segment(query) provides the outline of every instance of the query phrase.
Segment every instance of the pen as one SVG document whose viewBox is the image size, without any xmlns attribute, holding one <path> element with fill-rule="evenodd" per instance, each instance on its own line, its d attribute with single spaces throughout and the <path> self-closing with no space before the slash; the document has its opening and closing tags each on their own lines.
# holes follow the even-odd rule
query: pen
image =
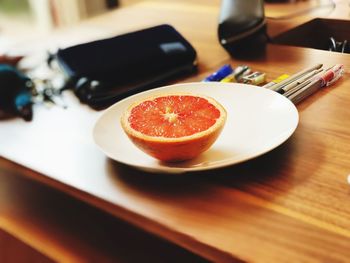
<svg viewBox="0 0 350 263">
<path fill-rule="evenodd" d="M 322 69 L 321 68 L 320 72 L 311 78 L 301 83 L 285 92 L 284 93 L 280 92 L 282 94 L 287 97 L 288 97 L 299 90 L 308 85 L 315 80 L 320 78 L 320 77 L 323 73 L 326 70 Z"/>
<path fill-rule="evenodd" d="M 269 89 L 271 87 L 278 83 L 279 83 L 284 80 L 290 77 L 288 74 L 283 74 L 279 76 L 275 79 L 261 87 Z"/>
<path fill-rule="evenodd" d="M 249 75 L 250 69 L 248 66 L 244 65 L 245 66 L 240 66 L 236 68 L 233 72 L 221 80 L 220 82 L 226 82 L 224 83 L 233 82 L 238 82 L 242 77 L 243 76 L 248 73 Z"/>
<path fill-rule="evenodd" d="M 278 92 L 281 94 L 283 94 L 291 90 L 301 84 L 312 78 L 314 76 L 323 71 L 323 69 L 317 69 L 315 70 L 310 72 L 306 74 L 302 77 L 291 83 L 279 89 Z"/>
<path fill-rule="evenodd" d="M 226 64 L 220 68 L 215 72 L 208 76 L 202 81 L 206 82 L 215 81 L 219 81 L 221 80 L 233 72 L 233 70 L 230 64 Z"/>
<path fill-rule="evenodd" d="M 276 91 L 298 79 L 308 73 L 317 69 L 319 69 L 324 65 L 322 64 L 318 64 L 313 66 L 309 68 L 308 68 L 296 73 L 288 78 L 275 85 L 270 87 L 269 89 Z"/>
<path fill-rule="evenodd" d="M 320 88 L 331 85 L 333 83 L 339 79 L 342 75 L 344 71 L 343 66 L 344 65 L 338 64 L 328 70 L 310 83 L 301 89 L 294 93 L 288 97 L 292 102 L 296 104 L 309 96 L 315 92 Z"/>
</svg>

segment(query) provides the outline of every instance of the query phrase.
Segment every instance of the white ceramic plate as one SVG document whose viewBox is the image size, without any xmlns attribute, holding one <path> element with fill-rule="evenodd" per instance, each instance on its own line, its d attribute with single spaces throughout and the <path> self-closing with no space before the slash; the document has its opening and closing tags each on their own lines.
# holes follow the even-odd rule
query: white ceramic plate
<svg viewBox="0 0 350 263">
<path fill-rule="evenodd" d="M 93 136 L 96 143 L 106 155 L 114 160 L 146 171 L 168 173 L 178 173 L 211 169 L 233 165 L 253 158 L 268 152 L 286 141 L 294 132 L 298 123 L 298 112 L 294 105 L 283 96 L 273 91 L 250 85 L 240 84 L 208 82 L 210 83 L 188 83 L 175 85 L 154 89 L 131 96 L 113 105 L 104 112 L 95 125 L 93 132 Z M 145 154 L 132 143 L 124 132 L 120 124 L 120 117 L 130 104 L 148 97 L 169 92 L 188 92 L 196 94 L 202 94 L 212 97 L 222 104 L 227 111 L 227 120 L 224 128 L 218 139 L 210 149 L 196 158 L 189 161 L 173 164 L 161 162 Z"/>
</svg>

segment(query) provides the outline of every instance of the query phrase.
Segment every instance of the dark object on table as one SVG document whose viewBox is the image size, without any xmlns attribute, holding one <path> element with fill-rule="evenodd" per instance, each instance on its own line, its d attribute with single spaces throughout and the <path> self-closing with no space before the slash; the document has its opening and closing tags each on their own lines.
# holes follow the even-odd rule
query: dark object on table
<svg viewBox="0 0 350 263">
<path fill-rule="evenodd" d="M 265 49 L 266 44 L 268 40 L 268 37 L 266 33 L 266 24 L 264 12 L 264 0 L 223 0 L 221 4 L 220 15 L 218 30 L 218 35 L 220 43 L 230 54 L 231 56 L 238 57 L 255 57 L 261 54 Z"/>
<path fill-rule="evenodd" d="M 68 77 L 68 82 L 70 86 L 81 101 L 95 108 L 102 108 L 111 104 L 129 95 L 155 87 L 175 78 L 181 75 L 192 73 L 196 70 L 196 51 L 185 38 L 170 25 L 162 25 L 145 29 L 111 38 L 78 45 L 64 49 L 58 51 L 56 56 L 59 64 Z"/>
<path fill-rule="evenodd" d="M 4 64 L 0 64 L 0 110 L 9 113 L 14 114 L 23 118 L 24 120 L 28 121 L 32 120 L 33 115 L 32 108 L 32 97 L 30 89 L 33 84 L 29 78 L 20 72 L 15 68 L 9 65 Z"/>
</svg>

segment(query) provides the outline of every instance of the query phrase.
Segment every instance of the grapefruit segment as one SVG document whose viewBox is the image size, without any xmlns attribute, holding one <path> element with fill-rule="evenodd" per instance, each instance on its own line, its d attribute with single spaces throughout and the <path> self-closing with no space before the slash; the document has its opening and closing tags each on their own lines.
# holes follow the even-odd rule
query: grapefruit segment
<svg viewBox="0 0 350 263">
<path fill-rule="evenodd" d="M 173 162 L 191 159 L 208 149 L 215 141 L 219 135 L 223 127 L 226 120 L 226 111 L 218 102 L 211 98 L 202 95 L 180 94 L 169 94 L 149 98 L 133 104 L 126 110 L 121 119 L 121 123 L 124 130 L 128 136 L 137 147 L 153 157 L 163 161 Z"/>
</svg>

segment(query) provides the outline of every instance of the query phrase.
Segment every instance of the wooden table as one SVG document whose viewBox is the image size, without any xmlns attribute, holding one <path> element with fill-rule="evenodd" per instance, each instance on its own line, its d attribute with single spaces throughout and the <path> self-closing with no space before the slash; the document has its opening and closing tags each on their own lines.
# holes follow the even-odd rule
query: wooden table
<svg viewBox="0 0 350 263">
<path fill-rule="evenodd" d="M 346 179 L 350 172 L 350 112 L 348 108 L 350 102 L 349 75 L 348 70 L 344 77 L 333 86 L 322 90 L 298 105 L 300 120 L 297 130 L 289 140 L 276 149 L 260 157 L 242 164 L 222 169 L 193 174 L 175 176 L 148 174 L 109 160 L 90 144 L 86 155 L 70 170 L 70 164 L 62 163 L 70 177 L 62 177 L 36 172 L 3 158 L 0 159 L 0 228 L 5 232 L 2 236 L 11 235 L 35 250 L 33 257 L 39 253 L 47 260 L 80 262 L 88 260 L 97 261 L 127 261 L 125 254 L 117 253 L 114 244 L 121 244 L 131 235 L 134 239 L 125 245 L 132 262 L 148 258 L 152 261 L 164 261 L 164 250 L 168 255 L 167 260 L 188 262 L 210 260 L 225 262 L 245 261 L 252 262 L 348 262 L 350 255 L 350 187 Z M 256 70 L 267 72 L 269 81 L 283 73 L 292 73 L 313 64 L 322 63 L 327 67 L 337 63 L 344 63 L 346 70 L 350 68 L 350 55 L 297 47 L 268 45 L 265 56 L 252 60 L 231 59 L 218 43 L 216 33 L 218 1 L 207 3 L 162 1 L 158 2 L 142 2 L 90 20 L 75 28 L 56 33 L 56 37 L 91 38 L 83 32 L 96 32 L 95 37 L 106 36 L 161 23 L 171 23 L 191 42 L 198 52 L 199 64 L 199 73 L 184 81 L 198 81 L 206 75 L 225 63 L 234 65 L 246 63 Z M 312 18 L 308 15 L 285 21 L 269 21 L 269 34 L 274 35 Z M 348 1 L 337 1 L 337 8 L 328 16 L 349 19 Z M 289 10 L 280 5 L 267 5 L 267 15 L 278 15 Z M 94 174 L 100 166 L 94 163 L 102 162 L 104 171 L 99 175 Z M 153 254 L 141 249 L 145 243 L 150 245 Z M 0 138 L 2 144 L 11 139 L 16 146 L 15 138 Z M 140 251 L 141 258 L 133 257 L 133 250 Z M 87 168 L 83 170 L 71 170 L 83 166 Z M 156 238 L 142 231 L 150 233 L 162 239 Z M 306 7 L 299 3 L 296 8 Z M 47 162 L 52 157 L 46 155 Z"/>
</svg>

